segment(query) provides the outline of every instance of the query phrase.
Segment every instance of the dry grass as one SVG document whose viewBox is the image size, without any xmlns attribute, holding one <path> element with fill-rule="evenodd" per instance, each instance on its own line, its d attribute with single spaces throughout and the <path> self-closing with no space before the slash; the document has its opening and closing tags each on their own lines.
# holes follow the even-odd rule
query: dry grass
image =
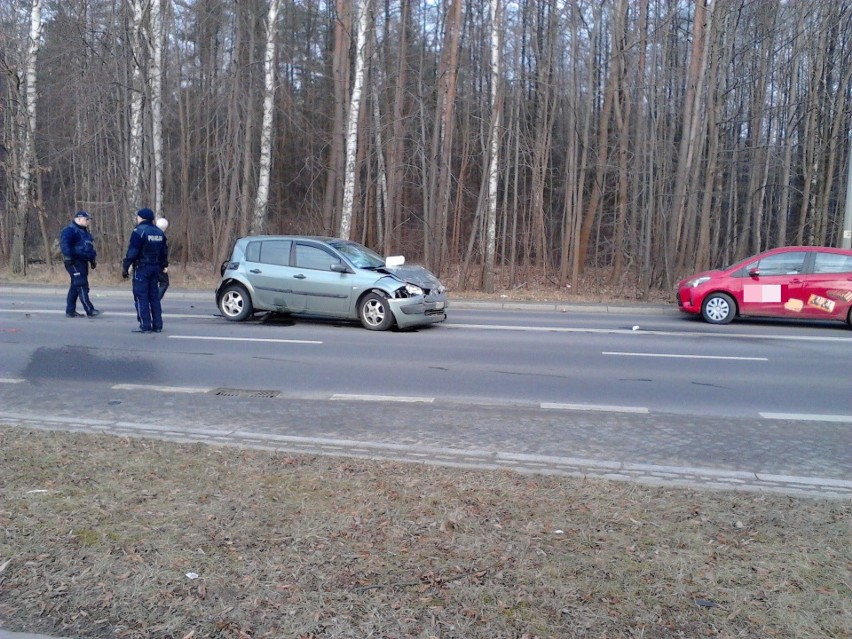
<svg viewBox="0 0 852 639">
<path fill-rule="evenodd" d="M 329 458 L 5 427 L 0 430 L 0 627 L 88 637 L 167 638 L 349 637 L 416 638 L 724 637 L 843 638 L 852 636 L 850 503 L 768 495 L 649 488 L 636 485 Z"/>
<path fill-rule="evenodd" d="M 666 290 L 645 290 L 641 288 L 634 274 L 627 274 L 614 283 L 610 272 L 605 269 L 586 269 L 575 288 L 560 286 L 553 276 L 533 269 L 518 269 L 515 274 L 515 283 L 510 282 L 508 272 L 498 277 L 498 289 L 493 293 L 486 293 L 473 287 L 469 281 L 461 282 L 459 269 L 455 267 L 441 279 L 448 289 L 451 299 L 466 299 L 512 301 L 558 302 L 654 303 L 673 302 L 673 292 Z M 209 265 L 195 264 L 174 264 L 169 268 L 171 285 L 177 288 L 214 290 L 219 280 L 219 273 Z M 67 275 L 60 264 L 52 270 L 44 265 L 29 265 L 26 276 L 13 275 L 7 267 L 0 268 L 0 282 L 19 284 L 25 283 L 67 285 Z M 122 282 L 118 268 L 110 265 L 100 265 L 90 276 L 90 283 L 94 291 L 99 286 L 129 286 L 126 282 Z"/>
</svg>

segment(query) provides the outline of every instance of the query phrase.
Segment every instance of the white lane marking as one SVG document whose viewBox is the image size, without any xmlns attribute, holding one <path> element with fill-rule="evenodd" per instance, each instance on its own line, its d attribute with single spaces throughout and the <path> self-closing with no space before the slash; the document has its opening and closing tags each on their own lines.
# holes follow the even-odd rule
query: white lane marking
<svg viewBox="0 0 852 639">
<path fill-rule="evenodd" d="M 552 332 L 575 333 L 631 334 L 635 332 L 631 329 L 611 329 L 579 328 L 532 326 L 492 325 L 470 324 L 447 324 L 446 328 L 468 328 L 484 330 L 498 330 L 509 331 L 532 332 Z M 647 333 L 652 333 L 652 331 L 644 331 Z"/>
<path fill-rule="evenodd" d="M 768 358 L 762 357 L 719 356 L 682 354 L 650 353 L 626 352 L 602 352 L 603 355 L 625 356 L 644 357 L 671 358 L 700 359 L 732 360 L 753 361 L 768 361 Z"/>
<path fill-rule="evenodd" d="M 212 336 L 169 335 L 169 339 L 199 340 L 218 341 L 253 342 L 277 343 L 298 344 L 303 344 L 322 345 L 323 341 L 311 340 L 277 339 L 273 338 L 250 338 L 234 337 Z"/>
<path fill-rule="evenodd" d="M 0 383 L 7 384 L 17 384 L 26 382 L 26 380 L 21 378 L 0 378 Z"/>
<path fill-rule="evenodd" d="M 331 400 L 356 401 L 398 402 L 411 403 L 434 403 L 434 397 L 414 397 L 398 396 L 378 395 L 356 394 L 335 394 L 330 397 Z"/>
<path fill-rule="evenodd" d="M 621 406 L 599 405 L 574 404 L 566 403 L 548 403 L 544 402 L 539 404 L 542 409 L 566 410 L 585 411 L 608 412 L 631 413 L 636 413 L 645 414 L 649 413 L 648 408 L 642 407 Z"/>
<path fill-rule="evenodd" d="M 523 326 L 499 325 L 462 324 L 444 324 L 442 328 L 451 328 L 529 332 L 584 333 L 615 334 L 650 335 L 684 337 L 707 337 L 758 340 L 798 341 L 829 342 L 837 342 L 848 343 L 852 342 L 852 338 L 844 337 L 818 336 L 747 334 L 717 333 L 692 331 L 660 331 L 650 330 L 583 328 Z"/>
<path fill-rule="evenodd" d="M 111 386 L 111 390 L 144 390 L 162 392 L 185 393 L 185 394 L 198 393 L 206 393 L 212 390 L 212 388 L 186 387 L 149 385 L 131 384 L 119 384 Z"/>
<path fill-rule="evenodd" d="M 65 311 L 52 309 L 0 309 L 0 313 L 8 313 L 29 314 L 33 315 L 40 314 L 63 314 L 64 316 Z M 215 318 L 214 313 L 202 314 L 163 313 L 164 318 L 196 319 L 201 318 Z M 97 319 L 114 316 L 123 317 L 136 317 L 136 313 L 123 311 L 103 311 Z"/>
<path fill-rule="evenodd" d="M 813 421 L 839 423 L 852 423 L 852 415 L 830 415 L 808 414 L 759 412 L 759 415 L 765 419 L 781 420 L 804 421 Z"/>
</svg>

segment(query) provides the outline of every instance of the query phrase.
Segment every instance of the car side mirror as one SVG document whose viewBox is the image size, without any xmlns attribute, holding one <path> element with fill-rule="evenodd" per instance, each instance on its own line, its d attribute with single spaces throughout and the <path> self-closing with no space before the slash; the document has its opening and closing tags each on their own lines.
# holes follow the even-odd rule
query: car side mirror
<svg viewBox="0 0 852 639">
<path fill-rule="evenodd" d="M 759 267 L 753 267 L 748 270 L 748 275 L 753 278 L 758 276 L 760 275 L 760 271 Z"/>
<path fill-rule="evenodd" d="M 330 269 L 332 272 L 343 273 L 349 273 L 350 271 L 347 266 L 339 262 L 335 262 L 330 264 Z"/>
</svg>

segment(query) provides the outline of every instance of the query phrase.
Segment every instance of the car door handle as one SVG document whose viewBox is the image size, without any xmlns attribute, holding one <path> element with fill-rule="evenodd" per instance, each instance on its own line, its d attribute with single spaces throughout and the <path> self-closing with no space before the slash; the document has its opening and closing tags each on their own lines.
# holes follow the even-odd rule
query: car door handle
<svg viewBox="0 0 852 639">
<path fill-rule="evenodd" d="M 259 269 L 251 269 L 250 272 L 254 274 L 260 274 L 262 271 Z"/>
<path fill-rule="evenodd" d="M 795 278 L 790 280 L 790 283 L 794 284 L 798 284 L 802 283 L 802 280 L 798 278 Z"/>
<path fill-rule="evenodd" d="M 306 279 L 306 276 L 303 274 L 298 274 L 293 276 L 296 279 Z"/>
</svg>

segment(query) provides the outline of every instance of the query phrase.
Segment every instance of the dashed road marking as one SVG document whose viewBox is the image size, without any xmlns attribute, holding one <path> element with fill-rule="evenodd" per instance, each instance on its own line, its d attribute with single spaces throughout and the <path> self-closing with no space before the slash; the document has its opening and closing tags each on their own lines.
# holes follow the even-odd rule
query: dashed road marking
<svg viewBox="0 0 852 639">
<path fill-rule="evenodd" d="M 543 409 L 562 410 L 585 411 L 645 414 L 649 413 L 649 409 L 645 407 L 619 406 L 611 405 L 593 405 L 565 403 L 540 403 L 539 407 Z"/>
<path fill-rule="evenodd" d="M 643 357 L 664 358 L 702 359 L 719 360 L 759 361 L 768 361 L 768 358 L 764 357 L 725 356 L 705 355 L 683 354 L 651 353 L 627 352 L 602 352 L 603 355 Z"/>
<path fill-rule="evenodd" d="M 110 387 L 113 390 L 141 390 L 171 393 L 176 393 L 191 394 L 196 393 L 201 394 L 209 392 L 213 388 L 189 387 L 167 386 L 132 384 L 117 384 Z"/>
<path fill-rule="evenodd" d="M 830 415 L 808 414 L 786 413 L 780 413 L 760 412 L 759 414 L 763 419 L 793 421 L 812 421 L 838 423 L 852 423 L 852 415 Z"/>
<path fill-rule="evenodd" d="M 296 340 L 292 339 L 233 337 L 215 336 L 175 335 L 168 335 L 168 339 L 196 340 L 217 341 L 250 342 L 274 343 L 295 344 L 322 345 L 323 341 L 313 340 Z"/>
<path fill-rule="evenodd" d="M 330 397 L 331 400 L 354 401 L 394 402 L 409 403 L 434 403 L 435 397 L 415 397 L 383 395 L 355 394 L 335 394 Z"/>
</svg>

